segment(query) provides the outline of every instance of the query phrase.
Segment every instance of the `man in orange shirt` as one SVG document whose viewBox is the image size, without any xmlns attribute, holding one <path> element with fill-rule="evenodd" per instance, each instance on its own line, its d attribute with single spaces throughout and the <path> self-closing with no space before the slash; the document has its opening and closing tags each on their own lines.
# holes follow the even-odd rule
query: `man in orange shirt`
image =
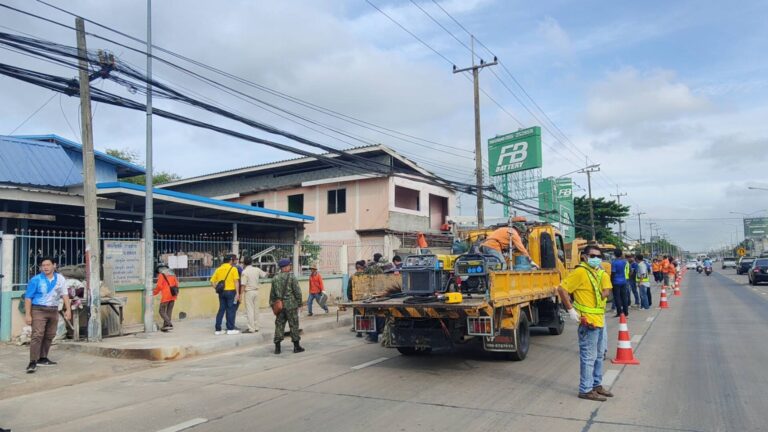
<svg viewBox="0 0 768 432">
<path fill-rule="evenodd" d="M 319 305 L 323 308 L 326 313 L 330 312 L 328 308 L 321 300 L 323 296 L 324 286 L 322 277 L 317 270 L 317 265 L 313 262 L 310 266 L 311 273 L 309 279 L 309 296 L 307 301 L 308 309 L 308 316 L 313 316 L 312 307 L 313 300 L 316 300 Z"/>
<path fill-rule="evenodd" d="M 159 309 L 159 313 L 163 320 L 163 325 L 161 331 L 166 332 L 174 328 L 171 321 L 175 302 L 177 298 L 179 284 L 177 278 L 167 266 L 162 265 L 157 268 L 157 283 L 152 295 L 161 294 L 161 301 Z"/>
<path fill-rule="evenodd" d="M 676 269 L 672 262 L 672 257 L 665 256 L 662 262 L 662 271 L 664 274 L 664 283 L 667 287 L 671 287 L 674 283 L 676 274 Z"/>
<path fill-rule="evenodd" d="M 506 270 L 506 259 L 504 255 L 504 251 L 509 251 L 510 245 L 510 241 L 517 251 L 531 259 L 529 253 L 523 244 L 519 230 L 516 226 L 512 227 L 502 227 L 495 230 L 491 233 L 481 245 L 481 252 L 493 255 L 499 258 L 502 262 Z"/>
</svg>

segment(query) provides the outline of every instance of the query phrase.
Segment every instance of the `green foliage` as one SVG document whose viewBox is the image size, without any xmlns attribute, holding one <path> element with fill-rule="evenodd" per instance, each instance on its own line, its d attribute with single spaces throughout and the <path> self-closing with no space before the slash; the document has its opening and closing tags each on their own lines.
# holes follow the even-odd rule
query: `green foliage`
<svg viewBox="0 0 768 432">
<path fill-rule="evenodd" d="M 128 149 L 107 149 L 106 153 L 111 156 L 121 159 L 127 162 L 139 165 L 143 164 L 138 155 L 135 151 Z M 167 183 L 181 179 L 181 176 L 177 175 L 177 174 L 164 171 L 159 171 L 154 173 L 153 178 L 153 184 L 156 185 Z M 146 175 L 140 175 L 123 179 L 120 181 L 140 185 L 146 185 Z"/>
<path fill-rule="evenodd" d="M 303 255 L 308 256 L 310 264 L 317 261 L 319 257 L 321 249 L 320 245 L 310 240 L 309 236 L 305 236 L 305 237 L 301 242 L 301 250 Z"/>
<path fill-rule="evenodd" d="M 593 202 L 595 225 L 596 238 L 598 242 L 612 244 L 622 248 L 623 244 L 620 238 L 615 235 L 610 228 L 610 225 L 615 224 L 629 216 L 629 207 L 601 198 L 593 198 Z M 589 199 L 585 197 L 576 197 L 574 200 L 574 209 L 576 226 L 576 236 L 591 240 L 590 220 Z"/>
</svg>

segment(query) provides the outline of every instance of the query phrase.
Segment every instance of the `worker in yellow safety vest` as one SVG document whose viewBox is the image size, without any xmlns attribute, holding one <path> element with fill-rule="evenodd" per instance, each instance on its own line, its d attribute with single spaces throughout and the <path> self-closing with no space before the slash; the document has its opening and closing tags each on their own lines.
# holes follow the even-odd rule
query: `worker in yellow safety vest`
<svg viewBox="0 0 768 432">
<path fill-rule="evenodd" d="M 578 398 L 596 401 L 605 401 L 614 395 L 602 386 L 603 364 L 604 355 L 607 350 L 607 333 L 605 323 L 605 309 L 609 293 L 612 288 L 610 279 L 606 272 L 601 268 L 602 252 L 598 247 L 589 244 L 582 251 L 580 264 L 563 280 L 558 288 L 558 294 L 571 319 L 579 322 L 578 335 L 580 358 L 580 380 Z M 569 295 L 573 295 L 573 303 Z"/>
</svg>

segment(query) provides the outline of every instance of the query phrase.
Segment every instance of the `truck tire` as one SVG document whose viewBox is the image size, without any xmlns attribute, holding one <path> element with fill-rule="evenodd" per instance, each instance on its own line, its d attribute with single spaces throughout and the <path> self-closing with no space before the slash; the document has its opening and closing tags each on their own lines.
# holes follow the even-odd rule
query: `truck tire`
<svg viewBox="0 0 768 432">
<path fill-rule="evenodd" d="M 561 312 L 561 307 L 558 303 L 555 310 L 556 322 L 556 326 L 548 328 L 550 335 L 560 335 L 563 333 L 565 326 L 565 321 L 562 316 L 560 312 Z"/>
<path fill-rule="evenodd" d="M 397 351 L 398 350 L 400 354 L 407 356 L 425 355 L 431 353 L 431 349 L 430 348 L 424 349 L 418 349 L 414 347 L 397 347 Z"/>
<path fill-rule="evenodd" d="M 515 331 L 515 335 L 517 343 L 517 350 L 514 352 L 507 353 L 508 359 L 514 361 L 521 361 L 525 359 L 529 350 L 530 336 L 530 325 L 527 316 L 524 312 L 521 313 L 517 327 Z"/>
</svg>

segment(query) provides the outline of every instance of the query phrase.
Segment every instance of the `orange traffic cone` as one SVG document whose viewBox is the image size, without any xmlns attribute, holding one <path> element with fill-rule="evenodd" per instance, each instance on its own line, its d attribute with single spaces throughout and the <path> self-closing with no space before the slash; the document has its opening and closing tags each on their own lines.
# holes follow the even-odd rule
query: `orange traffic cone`
<svg viewBox="0 0 768 432">
<path fill-rule="evenodd" d="M 661 309 L 669 308 L 669 305 L 667 300 L 666 285 L 662 285 L 662 288 L 660 297 L 660 301 L 659 305 Z"/>
<path fill-rule="evenodd" d="M 681 296 L 680 286 L 679 285 L 679 281 L 680 280 L 676 281 L 674 289 L 674 296 Z"/>
<path fill-rule="evenodd" d="M 616 357 L 610 361 L 615 364 L 639 365 L 639 361 L 634 357 L 631 345 L 631 341 L 626 318 L 623 313 L 620 315 L 619 328 L 618 341 Z"/>
</svg>

